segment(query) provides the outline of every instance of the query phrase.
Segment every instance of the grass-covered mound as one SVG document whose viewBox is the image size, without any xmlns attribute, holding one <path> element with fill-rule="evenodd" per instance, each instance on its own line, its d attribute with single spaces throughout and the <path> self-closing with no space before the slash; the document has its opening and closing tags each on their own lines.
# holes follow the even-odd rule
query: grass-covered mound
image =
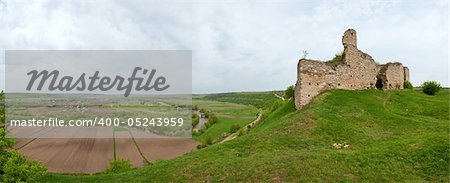
<svg viewBox="0 0 450 183">
<path fill-rule="evenodd" d="M 177 182 L 181 181 L 192 182 L 226 181 L 230 182 L 243 181 L 258 182 L 262 181 L 275 182 L 289 181 L 342 182 L 348 181 L 355 182 L 383 182 L 387 181 L 400 182 L 448 181 L 449 163 L 449 91 L 445 90 L 434 96 L 428 96 L 419 91 L 406 90 L 385 92 L 376 90 L 354 91 L 335 90 L 319 95 L 312 103 L 300 111 L 295 111 L 293 101 L 287 102 L 267 116 L 264 121 L 248 133 L 234 140 L 221 144 L 217 144 L 169 161 L 160 161 L 146 168 L 129 171 L 117 174 L 83 175 L 48 175 L 44 181 L 65 182 L 77 181 L 88 182 Z M 349 144 L 348 148 L 336 149 L 331 145 L 335 143 Z"/>
</svg>

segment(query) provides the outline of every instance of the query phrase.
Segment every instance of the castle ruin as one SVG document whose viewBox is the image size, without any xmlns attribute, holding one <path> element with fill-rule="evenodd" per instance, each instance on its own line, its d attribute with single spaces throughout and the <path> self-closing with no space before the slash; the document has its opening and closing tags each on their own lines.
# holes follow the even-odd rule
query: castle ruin
<svg viewBox="0 0 450 183">
<path fill-rule="evenodd" d="M 344 34 L 342 38 L 342 43 L 344 47 L 343 53 L 339 58 L 324 62 L 322 61 L 312 60 L 303 58 L 299 60 L 297 67 L 297 80 L 295 88 L 295 105 L 298 110 L 307 104 L 317 95 L 322 91 L 329 89 L 346 89 L 350 90 L 373 89 L 377 88 L 385 90 L 392 89 L 403 89 L 404 81 L 409 80 L 409 69 L 398 62 L 392 62 L 380 65 L 376 63 L 371 56 L 361 51 L 357 47 L 357 37 L 355 29 L 348 29 Z"/>
</svg>

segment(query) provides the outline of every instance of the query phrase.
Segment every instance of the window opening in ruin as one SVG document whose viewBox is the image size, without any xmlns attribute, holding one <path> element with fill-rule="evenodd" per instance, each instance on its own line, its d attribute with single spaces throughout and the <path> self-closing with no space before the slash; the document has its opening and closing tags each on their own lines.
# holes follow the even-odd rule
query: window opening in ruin
<svg viewBox="0 0 450 183">
<path fill-rule="evenodd" d="M 377 77 L 377 80 L 375 85 L 377 89 L 381 89 L 379 90 L 383 89 L 383 79 L 381 77 Z"/>
</svg>

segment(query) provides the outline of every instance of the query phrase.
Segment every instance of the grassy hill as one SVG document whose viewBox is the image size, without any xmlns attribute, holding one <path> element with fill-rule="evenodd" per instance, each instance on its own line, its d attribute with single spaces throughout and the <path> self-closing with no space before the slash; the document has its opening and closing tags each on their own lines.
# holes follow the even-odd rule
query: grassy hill
<svg viewBox="0 0 450 183">
<path fill-rule="evenodd" d="M 449 91 L 445 90 L 434 96 L 428 96 L 418 91 L 401 90 L 384 92 L 376 90 L 354 91 L 334 90 L 319 95 L 312 103 L 299 111 L 295 111 L 293 101 L 285 102 L 248 133 L 234 140 L 221 144 L 216 144 L 169 161 L 159 161 L 148 167 L 116 174 L 80 175 L 63 175 L 51 174 L 47 176 L 45 182 L 151 182 L 176 182 L 183 181 L 188 182 L 249 181 L 258 182 L 262 181 L 275 182 L 292 181 L 337 182 L 402 182 L 449 181 Z M 333 143 L 348 143 L 350 148 L 336 149 L 332 147 Z"/>
</svg>

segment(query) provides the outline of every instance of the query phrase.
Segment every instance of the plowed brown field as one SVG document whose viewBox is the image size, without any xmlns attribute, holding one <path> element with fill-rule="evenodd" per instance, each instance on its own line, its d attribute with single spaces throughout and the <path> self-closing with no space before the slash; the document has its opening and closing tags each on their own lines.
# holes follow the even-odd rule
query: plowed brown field
<svg viewBox="0 0 450 183">
<path fill-rule="evenodd" d="M 198 143 L 191 139 L 161 138 L 135 139 L 138 146 L 136 146 L 128 132 L 116 132 L 115 139 L 96 138 L 76 139 L 47 139 L 43 138 L 35 139 L 18 139 L 15 147 L 25 156 L 29 159 L 38 161 L 44 163 L 47 167 L 49 172 L 64 173 L 97 173 L 102 171 L 108 167 L 108 161 L 115 158 L 126 159 L 130 160 L 134 167 L 141 167 L 145 165 L 144 157 L 139 153 L 139 149 L 148 161 L 154 161 L 160 159 L 170 159 L 182 155 L 195 149 Z M 114 157 L 114 140 L 115 144 L 116 157 Z"/>
</svg>

